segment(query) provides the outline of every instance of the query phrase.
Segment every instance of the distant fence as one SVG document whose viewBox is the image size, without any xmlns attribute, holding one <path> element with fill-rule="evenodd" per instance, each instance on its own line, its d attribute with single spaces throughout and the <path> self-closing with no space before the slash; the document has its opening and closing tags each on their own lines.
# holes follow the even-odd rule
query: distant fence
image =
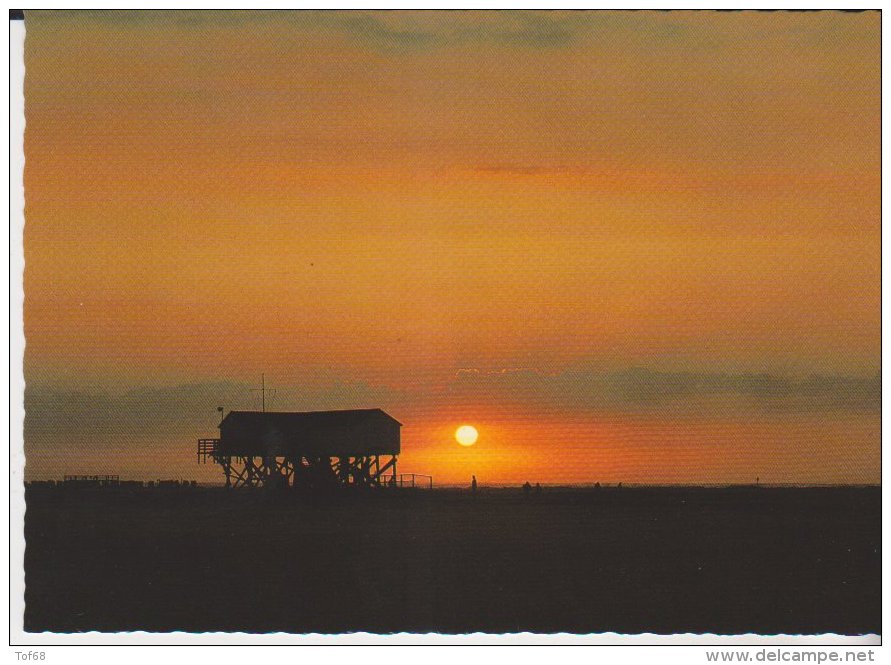
<svg viewBox="0 0 891 665">
<path fill-rule="evenodd" d="M 62 481 L 66 484 L 72 484 L 98 486 L 116 486 L 120 484 L 120 479 L 118 475 L 65 475 Z"/>
<path fill-rule="evenodd" d="M 414 488 L 433 489 L 433 479 L 430 475 L 410 473 L 404 473 L 393 476 L 385 476 L 381 479 L 384 486 L 404 488 Z"/>
<path fill-rule="evenodd" d="M 43 481 L 26 481 L 26 486 L 37 488 L 42 487 L 62 487 L 95 488 L 99 487 L 108 488 L 112 487 L 125 489 L 142 488 L 159 488 L 163 489 L 174 488 L 194 488 L 198 486 L 196 480 L 179 480 L 173 479 L 169 480 L 163 479 L 146 481 L 138 480 L 120 480 L 119 475 L 64 475 L 62 481 L 47 480 Z"/>
</svg>

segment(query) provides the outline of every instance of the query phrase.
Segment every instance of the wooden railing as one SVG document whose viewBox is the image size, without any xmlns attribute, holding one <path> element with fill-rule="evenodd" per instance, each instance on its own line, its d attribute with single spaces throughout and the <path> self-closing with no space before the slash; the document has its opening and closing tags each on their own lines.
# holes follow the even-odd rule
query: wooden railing
<svg viewBox="0 0 891 665">
<path fill-rule="evenodd" d="M 197 454 L 199 463 L 206 463 L 208 458 L 214 459 L 216 455 L 220 439 L 199 439 L 198 441 Z"/>
</svg>

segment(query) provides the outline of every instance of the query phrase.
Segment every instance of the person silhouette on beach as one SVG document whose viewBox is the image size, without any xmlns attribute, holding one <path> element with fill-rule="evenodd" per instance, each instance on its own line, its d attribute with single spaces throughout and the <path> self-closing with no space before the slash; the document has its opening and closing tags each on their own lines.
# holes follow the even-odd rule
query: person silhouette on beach
<svg viewBox="0 0 891 665">
<path fill-rule="evenodd" d="M 530 495 L 532 488 L 531 484 L 530 484 L 527 480 L 523 486 L 523 489 L 524 497 L 528 499 Z"/>
<path fill-rule="evenodd" d="M 477 490 L 477 480 L 474 474 L 472 477 L 471 489 L 473 494 L 475 494 Z"/>
</svg>

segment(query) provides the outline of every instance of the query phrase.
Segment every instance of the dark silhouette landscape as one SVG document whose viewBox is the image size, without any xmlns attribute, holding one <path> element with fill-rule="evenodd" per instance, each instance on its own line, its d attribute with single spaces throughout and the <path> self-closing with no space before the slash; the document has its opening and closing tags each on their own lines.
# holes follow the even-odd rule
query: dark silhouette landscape
<svg viewBox="0 0 891 665">
<path fill-rule="evenodd" d="M 34 632 L 127 631 L 220 631 L 314 633 L 373 632 L 697 633 L 739 634 L 880 633 L 881 620 L 881 492 L 879 487 L 772 488 L 762 487 L 547 488 L 531 496 L 519 488 L 421 491 L 379 489 L 322 495 L 198 487 L 146 488 L 73 488 L 31 485 L 26 492 L 26 630 Z"/>
</svg>

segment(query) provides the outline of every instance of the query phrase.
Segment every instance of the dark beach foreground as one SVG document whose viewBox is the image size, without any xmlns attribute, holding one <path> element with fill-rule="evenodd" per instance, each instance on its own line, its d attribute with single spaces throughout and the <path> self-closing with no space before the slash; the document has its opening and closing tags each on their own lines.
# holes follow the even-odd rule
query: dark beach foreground
<svg viewBox="0 0 891 665">
<path fill-rule="evenodd" d="M 850 634 L 881 632 L 881 493 L 879 488 L 661 488 L 547 489 L 527 498 L 520 490 L 458 491 L 391 491 L 311 497 L 205 488 L 83 489 L 32 486 L 26 491 L 25 631 L 88 631 L 391 632 L 679 633 Z"/>
</svg>

